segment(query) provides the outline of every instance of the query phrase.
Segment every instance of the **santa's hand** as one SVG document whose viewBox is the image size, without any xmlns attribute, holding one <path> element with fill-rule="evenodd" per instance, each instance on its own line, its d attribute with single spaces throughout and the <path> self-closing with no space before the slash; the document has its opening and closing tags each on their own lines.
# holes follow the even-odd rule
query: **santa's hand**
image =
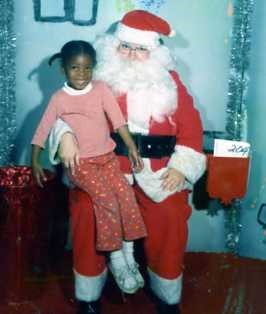
<svg viewBox="0 0 266 314">
<path fill-rule="evenodd" d="M 171 191 L 175 190 L 177 186 L 181 187 L 184 186 L 185 182 L 185 177 L 182 173 L 177 170 L 173 168 L 170 168 L 166 170 L 160 178 L 163 182 L 162 183 L 162 187 L 164 190 L 168 190 Z"/>
<path fill-rule="evenodd" d="M 71 173 L 74 174 L 74 170 L 76 165 L 79 165 L 79 148 L 76 140 L 73 134 L 68 132 L 63 135 L 59 146 L 59 149 L 58 153 L 61 160 L 64 165 L 67 169 L 70 169 Z"/>
</svg>

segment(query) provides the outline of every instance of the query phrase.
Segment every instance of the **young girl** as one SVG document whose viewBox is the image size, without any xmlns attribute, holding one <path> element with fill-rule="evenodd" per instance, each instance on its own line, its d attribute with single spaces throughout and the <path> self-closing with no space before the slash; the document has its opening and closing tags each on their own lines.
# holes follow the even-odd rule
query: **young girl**
<svg viewBox="0 0 266 314">
<path fill-rule="evenodd" d="M 135 171 L 139 171 L 144 167 L 135 145 L 129 133 L 123 116 L 114 96 L 105 83 L 92 80 L 92 74 L 96 61 L 96 52 L 90 44 L 84 41 L 70 41 L 63 46 L 60 53 L 53 55 L 49 61 L 50 66 L 56 58 L 61 59 L 61 65 L 67 81 L 62 89 L 56 92 L 52 97 L 37 129 L 32 141 L 32 164 L 33 174 L 37 182 L 41 187 L 45 177 L 39 161 L 39 156 L 52 126 L 59 117 L 63 120 L 72 128 L 76 136 L 76 140 L 80 150 L 80 159 L 73 171 L 66 169 L 71 182 L 88 193 L 93 201 L 97 232 L 96 249 L 102 251 L 111 251 L 109 267 L 115 279 L 121 290 L 127 293 L 133 293 L 140 287 L 144 285 L 143 279 L 137 268 L 133 255 L 133 240 L 146 236 L 146 230 L 134 196 L 134 192 L 119 168 L 119 161 L 114 153 L 115 143 L 110 137 L 109 122 L 111 122 L 113 127 L 121 136 L 128 148 L 128 153 Z M 128 267 L 133 262 L 134 267 Z"/>
</svg>

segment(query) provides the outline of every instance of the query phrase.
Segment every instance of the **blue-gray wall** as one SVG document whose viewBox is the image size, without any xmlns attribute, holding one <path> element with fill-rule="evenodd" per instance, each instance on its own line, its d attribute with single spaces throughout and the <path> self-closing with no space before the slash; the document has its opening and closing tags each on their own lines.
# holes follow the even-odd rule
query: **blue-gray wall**
<svg viewBox="0 0 266 314">
<path fill-rule="evenodd" d="M 250 178 L 247 196 L 244 200 L 242 214 L 242 232 L 240 240 L 241 245 L 240 250 L 240 255 L 266 259 L 266 243 L 262 243 L 266 238 L 263 234 L 263 230 L 256 220 L 257 213 L 259 208 L 262 203 L 266 203 L 266 142 L 265 138 L 266 130 L 266 106 L 265 102 L 266 96 L 266 60 L 265 56 L 266 48 L 266 1 L 255 1 L 255 10 L 253 16 L 252 48 L 251 55 L 250 78 L 249 88 L 247 101 L 248 113 L 248 139 L 251 143 L 252 151 Z M 266 224 L 266 211 L 263 217 Z"/>
</svg>

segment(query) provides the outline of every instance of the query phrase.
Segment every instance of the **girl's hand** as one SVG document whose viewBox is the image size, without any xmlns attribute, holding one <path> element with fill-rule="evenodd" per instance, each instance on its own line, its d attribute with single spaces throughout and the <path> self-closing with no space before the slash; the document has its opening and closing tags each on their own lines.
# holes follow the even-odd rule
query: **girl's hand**
<svg viewBox="0 0 266 314">
<path fill-rule="evenodd" d="M 32 172 L 34 179 L 39 187 L 43 187 L 43 182 L 46 182 L 47 180 L 47 178 L 44 172 L 42 167 L 41 166 L 38 162 L 34 162 L 33 164 L 32 162 Z"/>
<path fill-rule="evenodd" d="M 172 168 L 170 168 L 165 172 L 164 172 L 162 176 L 159 178 L 163 180 L 162 184 L 162 188 L 165 190 L 173 191 L 177 186 L 183 186 L 185 182 L 185 176 L 177 170 Z"/>
<path fill-rule="evenodd" d="M 135 172 L 139 172 L 143 169 L 144 165 L 143 161 L 140 156 L 137 150 L 138 149 L 132 148 L 128 150 L 128 156 L 132 164 L 133 171 Z"/>
<path fill-rule="evenodd" d="M 74 174 L 74 170 L 76 165 L 79 165 L 79 148 L 76 140 L 73 134 L 68 132 L 63 135 L 60 143 L 58 152 L 59 156 L 62 161 L 62 162 L 67 169 L 70 169 L 71 173 Z"/>
<path fill-rule="evenodd" d="M 144 165 L 142 160 L 138 152 L 135 144 L 130 134 L 126 125 L 124 125 L 117 129 L 117 131 L 123 140 L 128 149 L 128 156 L 132 164 L 133 171 L 138 172 L 139 172 L 143 169 Z"/>
</svg>

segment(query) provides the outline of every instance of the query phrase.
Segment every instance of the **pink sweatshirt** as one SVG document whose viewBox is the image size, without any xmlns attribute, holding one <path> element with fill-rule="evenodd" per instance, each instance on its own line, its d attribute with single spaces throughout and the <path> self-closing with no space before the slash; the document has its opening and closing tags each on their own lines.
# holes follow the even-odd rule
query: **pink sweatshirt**
<svg viewBox="0 0 266 314">
<path fill-rule="evenodd" d="M 115 148 L 115 144 L 110 135 L 108 120 L 112 123 L 114 130 L 126 124 L 124 117 L 114 96 L 111 91 L 105 83 L 98 81 L 94 81 L 81 91 L 77 91 L 67 86 L 62 88 L 53 95 L 43 116 L 32 140 L 32 144 L 40 146 L 44 148 L 44 144 L 56 120 L 60 118 L 66 122 L 71 128 L 76 136 L 80 151 L 80 157 L 90 157 L 102 155 L 111 151 Z"/>
</svg>

